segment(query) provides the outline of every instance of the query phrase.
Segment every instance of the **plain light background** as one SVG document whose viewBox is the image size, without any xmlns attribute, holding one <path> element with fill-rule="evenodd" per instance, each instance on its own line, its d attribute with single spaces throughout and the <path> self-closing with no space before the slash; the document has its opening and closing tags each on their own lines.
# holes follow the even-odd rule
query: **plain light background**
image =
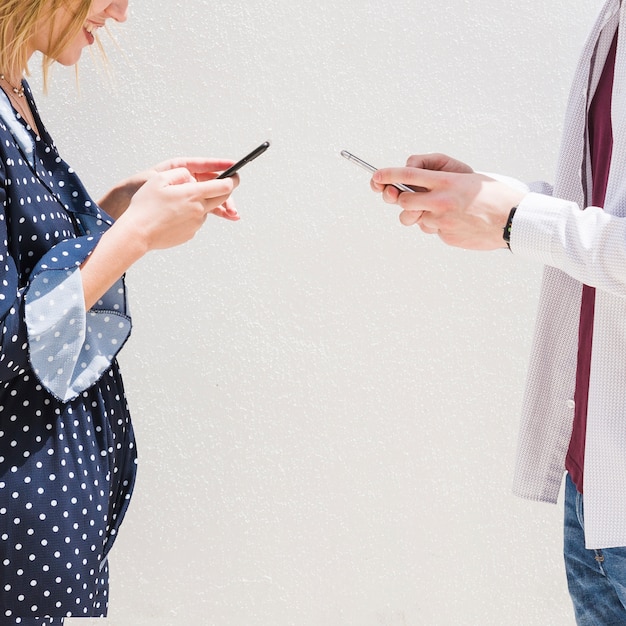
<svg viewBox="0 0 626 626">
<path fill-rule="evenodd" d="M 369 190 L 368 175 L 338 156 L 345 148 L 379 166 L 401 165 L 412 152 L 446 151 L 482 170 L 513 175 L 523 180 L 552 179 L 567 93 L 577 56 L 601 0 L 375 1 L 196 0 L 157 2 L 134 0 L 126 25 L 112 28 L 117 45 L 105 36 L 110 76 L 95 55 L 84 55 L 78 91 L 72 70 L 54 68 L 49 96 L 38 98 L 42 115 L 63 156 L 75 167 L 96 197 L 117 179 L 169 157 L 183 155 L 239 157 L 268 138 L 271 150 L 244 170 L 235 197 L 242 219 L 236 224 L 212 218 L 192 242 L 181 248 L 149 255 L 128 273 L 135 327 L 121 359 L 139 443 L 140 469 L 134 500 L 112 556 L 110 626 L 415 626 L 564 625 L 573 623 L 561 558 L 561 506 L 526 503 L 510 495 L 519 412 L 542 269 L 503 252 L 475 253 L 447 248 L 433 237 L 400 226 L 396 211 Z M 33 86 L 40 92 L 39 72 L 34 68 Z"/>
</svg>

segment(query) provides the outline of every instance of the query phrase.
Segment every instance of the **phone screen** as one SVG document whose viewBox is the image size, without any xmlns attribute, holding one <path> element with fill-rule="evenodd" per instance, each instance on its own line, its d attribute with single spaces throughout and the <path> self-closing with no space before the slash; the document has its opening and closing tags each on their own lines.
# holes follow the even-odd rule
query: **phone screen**
<svg viewBox="0 0 626 626">
<path fill-rule="evenodd" d="M 239 169 L 259 156 L 269 148 L 271 142 L 266 141 L 252 151 L 232 166 L 220 174 L 217 178 L 221 179 L 233 176 Z"/>
</svg>

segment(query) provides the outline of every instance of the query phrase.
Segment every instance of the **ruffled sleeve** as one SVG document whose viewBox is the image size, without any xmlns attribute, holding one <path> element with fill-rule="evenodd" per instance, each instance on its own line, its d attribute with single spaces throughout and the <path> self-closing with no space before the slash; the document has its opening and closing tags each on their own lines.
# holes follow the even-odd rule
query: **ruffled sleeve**
<svg viewBox="0 0 626 626">
<path fill-rule="evenodd" d="M 0 291 L 0 385 L 7 386 L 14 377 L 31 375 L 30 369 L 44 388 L 62 402 L 70 401 L 98 381 L 109 368 L 132 331 L 123 277 L 90 309 L 86 311 L 80 268 L 97 244 L 101 235 L 112 221 L 95 206 L 74 171 L 59 157 L 50 137 L 44 132 L 47 142 L 37 159 L 35 141 L 17 118 L 0 90 Z M 30 255 L 34 255 L 32 270 L 28 270 Z M 42 251 L 42 241 L 51 244 Z"/>
<path fill-rule="evenodd" d="M 80 266 L 98 243 L 100 235 L 89 235 L 62 241 L 50 249 L 33 269 L 26 284 L 20 286 L 16 264 L 9 251 L 6 207 L 7 201 L 4 168 L 0 164 L 0 384 L 22 375 L 31 369 L 46 389 L 60 401 L 69 401 L 91 386 L 107 371 L 131 332 L 131 321 L 128 310 L 124 280 L 120 279 L 89 312 L 85 308 Z"/>
<path fill-rule="evenodd" d="M 32 273 L 29 285 L 25 293 L 25 314 L 30 360 L 34 372 L 45 388 L 62 401 L 69 401 L 96 382 L 109 368 L 131 333 L 131 321 L 129 317 L 123 278 L 119 280 L 91 310 L 85 309 L 80 267 L 99 240 L 99 236 L 87 236 L 68 240 L 56 245 L 40 261 Z"/>
</svg>

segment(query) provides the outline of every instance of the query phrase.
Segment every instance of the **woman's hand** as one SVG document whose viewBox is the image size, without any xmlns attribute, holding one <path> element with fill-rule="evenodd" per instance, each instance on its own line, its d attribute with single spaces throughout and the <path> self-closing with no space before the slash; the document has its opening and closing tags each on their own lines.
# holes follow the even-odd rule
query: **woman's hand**
<svg viewBox="0 0 626 626">
<path fill-rule="evenodd" d="M 181 167 L 154 173 L 144 185 L 135 193 L 126 211 L 115 224 L 134 233 L 133 238 L 137 238 L 145 244 L 146 251 L 172 247 L 190 240 L 204 223 L 209 213 L 234 221 L 239 219 L 230 195 L 239 182 L 238 176 L 224 179 L 216 179 L 213 172 L 205 173 L 196 171 L 195 176 L 186 168 Z"/>
<path fill-rule="evenodd" d="M 104 211 L 114 219 L 118 219 L 127 209 L 133 197 L 141 187 L 156 175 L 175 169 L 184 168 L 198 181 L 204 181 L 216 178 L 218 174 L 232 165 L 235 161 L 224 159 L 190 158 L 183 157 L 164 161 L 151 168 L 138 173 L 118 183 L 101 198 L 98 204 Z M 232 214 L 233 205 L 229 202 L 229 206 L 225 206 L 222 211 L 215 211 L 216 215 L 229 219 L 233 219 Z"/>
<path fill-rule="evenodd" d="M 210 213 L 234 221 L 239 219 L 230 195 L 240 181 L 236 175 L 230 178 L 216 179 L 214 169 L 221 171 L 230 165 L 231 161 L 214 161 L 212 165 L 193 167 L 195 174 L 183 167 L 154 172 L 132 196 L 127 208 L 110 228 L 102 236 L 98 244 L 81 268 L 85 301 L 87 308 L 91 307 L 131 266 L 149 251 L 177 246 L 191 239 L 201 227 Z"/>
</svg>

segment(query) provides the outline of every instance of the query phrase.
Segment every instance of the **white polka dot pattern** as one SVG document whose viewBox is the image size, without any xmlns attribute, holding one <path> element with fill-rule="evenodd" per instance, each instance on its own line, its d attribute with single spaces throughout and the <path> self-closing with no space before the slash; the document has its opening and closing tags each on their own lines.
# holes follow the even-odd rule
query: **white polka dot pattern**
<svg viewBox="0 0 626 626">
<path fill-rule="evenodd" d="M 27 129 L 22 124 L 11 124 L 13 136 L 31 165 L 34 165 L 35 161 L 34 152 L 34 146 L 33 141 Z M 0 99 L 0 119 L 12 121 L 14 117 L 14 114 L 9 100 L 4 93 Z"/>
<path fill-rule="evenodd" d="M 53 248 L 54 256 L 50 259 L 44 257 L 47 268 L 39 273 L 37 267 L 31 276 L 31 284 L 25 295 L 26 304 L 25 315 L 28 331 L 31 363 L 37 376 L 48 390 L 63 401 L 75 398 L 80 392 L 93 384 L 109 367 L 114 357 L 124 344 L 131 330 L 129 319 L 114 311 L 91 310 L 87 316 L 84 306 L 82 283 L 77 260 L 73 268 L 62 267 L 55 269 L 62 257 L 65 265 L 72 255 L 63 256 L 63 243 Z M 73 239 L 69 244 L 72 249 L 77 245 Z M 118 291 L 114 286 L 113 293 Z M 123 308 L 121 302 L 118 308 Z"/>
<path fill-rule="evenodd" d="M 108 555 L 126 511 L 135 480 L 136 454 L 134 436 L 116 357 L 131 331 L 124 280 L 120 280 L 90 311 L 85 311 L 79 268 L 111 221 L 92 201 L 74 172 L 59 156 L 36 111 L 35 117 L 42 136 L 38 138 L 17 114 L 0 106 L 0 301 L 0 561 L 0 623 L 44 626 L 62 624 L 64 616 L 105 617 L 108 603 Z M 31 92 L 26 94 L 34 108 Z"/>
<path fill-rule="evenodd" d="M 573 421 L 579 320 L 582 283 L 596 287 L 595 317 L 587 425 L 584 477 L 585 501 L 585 539 L 588 548 L 599 549 L 626 545 L 626 267 L 626 128 L 622 112 L 626 110 L 626 38 L 619 37 L 612 106 L 614 138 L 613 153 L 604 209 L 584 206 L 590 179 L 588 149 L 585 142 L 587 104 L 592 97 L 617 27 L 626 31 L 626 7 L 621 7 L 619 0 L 607 0 L 584 49 L 571 90 L 553 198 L 531 194 L 521 203 L 515 216 L 511 236 L 511 251 L 546 264 L 524 402 L 514 492 L 528 499 L 555 502 L 560 490 Z"/>
</svg>

